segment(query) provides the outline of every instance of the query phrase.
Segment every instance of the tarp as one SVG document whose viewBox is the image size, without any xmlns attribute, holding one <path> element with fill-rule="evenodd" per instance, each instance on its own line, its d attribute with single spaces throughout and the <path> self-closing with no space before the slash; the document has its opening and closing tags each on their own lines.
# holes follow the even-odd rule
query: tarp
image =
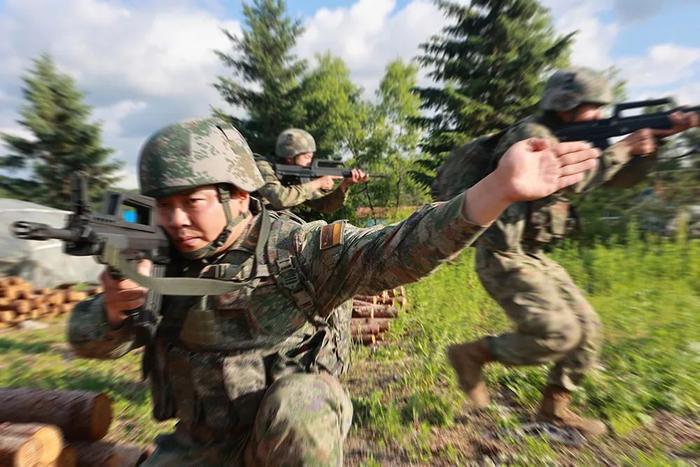
<svg viewBox="0 0 700 467">
<path fill-rule="evenodd" d="M 17 239 L 10 232 L 11 225 L 16 221 L 21 220 L 48 224 L 53 227 L 64 227 L 68 212 L 28 202 L 11 199 L 0 199 L 0 274 L 20 276 L 29 281 L 37 288 L 50 287 L 65 283 L 82 282 L 96 282 L 103 267 L 91 257 L 76 257 L 64 254 L 60 240 L 34 241 Z"/>
</svg>

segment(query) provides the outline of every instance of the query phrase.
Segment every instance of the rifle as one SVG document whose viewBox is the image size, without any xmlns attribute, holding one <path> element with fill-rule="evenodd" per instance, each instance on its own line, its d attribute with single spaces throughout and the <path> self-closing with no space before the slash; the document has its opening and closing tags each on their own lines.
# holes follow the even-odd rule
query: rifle
<svg viewBox="0 0 700 467">
<path fill-rule="evenodd" d="M 316 178 L 327 176 L 333 176 L 347 178 L 352 177 L 352 170 L 345 167 L 342 161 L 315 159 L 309 167 L 276 163 L 274 164 L 276 173 L 280 180 L 293 182 L 290 178 L 292 177 L 303 182 Z M 367 174 L 371 177 L 388 177 L 384 174 Z"/>
<path fill-rule="evenodd" d="M 700 113 L 700 106 L 690 107 L 680 107 L 669 110 L 624 117 L 621 112 L 632 109 L 638 109 L 656 106 L 670 106 L 675 105 L 670 98 L 662 98 L 617 104 L 614 108 L 612 116 L 608 118 L 591 121 L 573 123 L 557 128 L 553 132 L 560 141 L 572 141 L 587 140 L 600 149 L 606 149 L 609 145 L 608 138 L 625 135 L 644 128 L 657 129 L 670 129 L 672 125 L 669 117 L 672 112 L 679 111 Z"/>
<path fill-rule="evenodd" d="M 23 221 L 16 221 L 11 227 L 12 234 L 18 238 L 30 240 L 44 240 L 57 239 L 63 241 L 64 253 L 75 256 L 95 256 L 100 263 L 108 264 L 103 255 L 107 244 L 118 246 L 125 258 L 131 262 L 149 258 L 153 263 L 152 277 L 163 277 L 165 273 L 165 266 L 169 261 L 169 242 L 165 233 L 155 222 L 155 200 L 150 197 L 113 192 L 108 192 L 105 196 L 102 212 L 93 213 L 87 200 L 87 184 L 83 175 L 76 175 L 72 181 L 71 197 L 73 209 L 64 228 L 53 228 L 46 224 Z M 144 305 L 127 313 L 129 321 L 134 328 L 137 337 L 150 341 L 154 333 L 162 296 L 149 289 Z M 118 271 L 110 267 L 110 272 L 116 279 L 121 276 Z"/>
</svg>

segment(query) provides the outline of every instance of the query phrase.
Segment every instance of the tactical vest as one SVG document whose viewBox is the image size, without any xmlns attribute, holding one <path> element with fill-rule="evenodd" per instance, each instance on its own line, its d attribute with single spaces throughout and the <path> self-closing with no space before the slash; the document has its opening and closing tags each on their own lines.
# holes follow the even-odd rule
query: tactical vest
<svg viewBox="0 0 700 467">
<path fill-rule="evenodd" d="M 233 292 L 215 296 L 193 297 L 165 297 L 163 315 L 155 341 L 147 348 L 146 365 L 151 385 L 154 417 L 159 420 L 177 417 L 194 431 L 230 435 L 250 428 L 265 390 L 277 379 L 289 373 L 325 371 L 337 376 L 344 372 L 349 365 L 351 302 L 346 302 L 323 319 L 316 312 L 313 286 L 305 278 L 299 263 L 297 236 L 302 234 L 302 220 L 270 212 L 269 237 L 265 229 L 265 219 L 261 216 L 258 246 L 254 252 L 237 249 L 227 252 L 218 263 L 206 265 L 198 271 L 187 269 L 179 271 L 181 275 L 239 282 L 245 286 Z"/>
</svg>

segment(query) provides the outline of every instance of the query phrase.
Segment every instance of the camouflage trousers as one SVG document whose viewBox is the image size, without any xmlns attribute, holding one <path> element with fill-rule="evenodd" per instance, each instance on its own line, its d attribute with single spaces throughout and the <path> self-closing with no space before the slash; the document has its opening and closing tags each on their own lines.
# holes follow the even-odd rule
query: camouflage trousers
<svg viewBox="0 0 700 467">
<path fill-rule="evenodd" d="M 347 392 L 334 377 L 327 374 L 314 374 L 296 373 L 281 378 L 273 383 L 265 394 L 259 407 L 252 429 L 245 433 L 231 437 L 223 441 L 204 443 L 196 441 L 179 423 L 175 433 L 158 436 L 156 440 L 156 450 L 143 465 L 148 467 L 185 466 L 189 467 L 244 466 L 341 466 L 343 462 L 343 444 L 350 427 L 352 416 L 352 405 Z"/>
<path fill-rule="evenodd" d="M 529 253 L 505 251 L 492 251 L 480 246 L 477 248 L 476 269 L 479 278 L 486 290 L 503 308 L 515 327 L 515 331 L 488 338 L 489 350 L 495 360 L 507 365 L 529 365 L 553 363 L 547 383 L 571 390 L 576 389 L 587 371 L 596 364 L 602 341 L 602 329 L 599 317 L 565 270 L 541 252 Z"/>
</svg>

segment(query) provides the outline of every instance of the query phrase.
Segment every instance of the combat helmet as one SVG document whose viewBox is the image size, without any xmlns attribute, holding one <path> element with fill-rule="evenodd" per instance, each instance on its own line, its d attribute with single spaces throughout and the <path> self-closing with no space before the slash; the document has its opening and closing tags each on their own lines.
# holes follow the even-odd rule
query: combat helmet
<svg viewBox="0 0 700 467">
<path fill-rule="evenodd" d="M 299 154 L 316 151 L 316 144 L 312 135 L 306 131 L 301 129 L 291 128 L 283 131 L 278 137 L 276 143 L 275 153 L 278 158 L 291 158 Z"/>
<path fill-rule="evenodd" d="M 197 251 L 185 253 L 188 258 L 196 259 L 208 256 L 217 250 L 228 238 L 233 228 L 247 217 L 249 213 L 243 213 L 234 218 L 229 207 L 230 192 L 228 185 L 232 185 L 245 192 L 254 192 L 264 185 L 264 181 L 255 163 L 251 149 L 241 134 L 231 125 L 217 118 L 205 118 L 180 122 L 164 127 L 149 138 L 141 149 L 139 160 L 139 179 L 142 194 L 157 198 L 168 196 L 202 186 L 215 185 L 226 217 L 227 223 L 217 239 Z"/>
<path fill-rule="evenodd" d="M 548 111 L 559 111 L 563 112 L 571 110 L 582 104 L 593 104 L 606 105 L 612 102 L 612 91 L 607 79 L 600 73 L 586 67 L 575 67 L 556 71 L 546 82 L 540 104 L 540 109 Z"/>
</svg>

